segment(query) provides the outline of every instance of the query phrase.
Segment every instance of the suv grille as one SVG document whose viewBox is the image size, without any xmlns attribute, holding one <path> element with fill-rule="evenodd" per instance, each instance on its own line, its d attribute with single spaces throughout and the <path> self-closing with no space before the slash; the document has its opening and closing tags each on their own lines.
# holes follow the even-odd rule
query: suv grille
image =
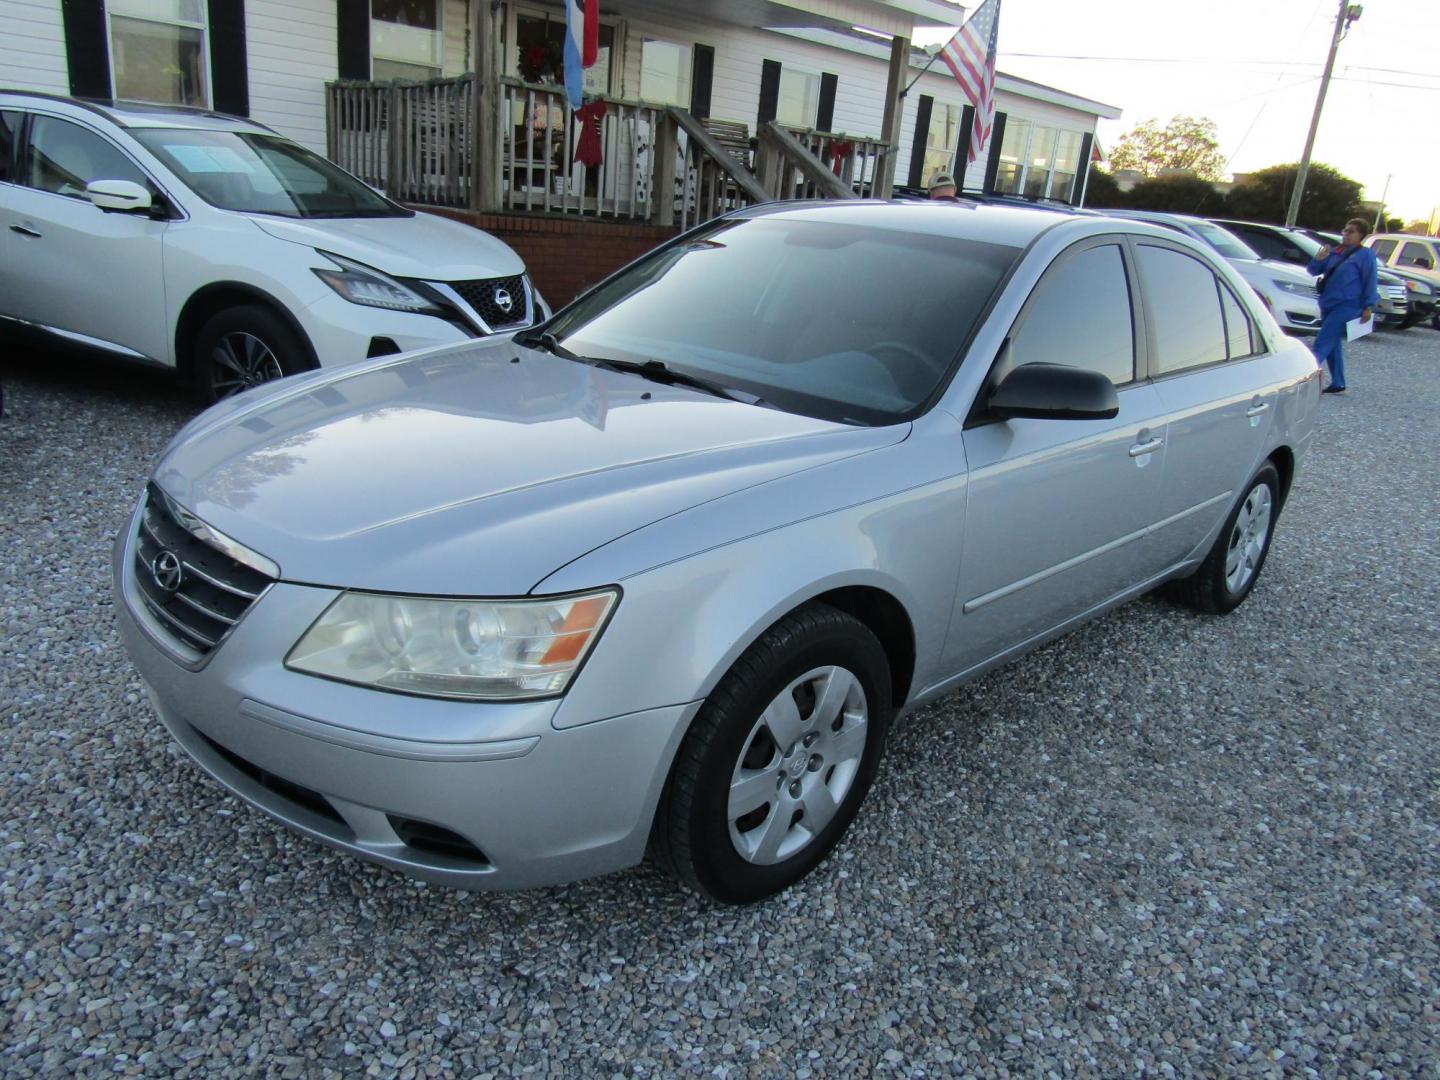
<svg viewBox="0 0 1440 1080">
<path fill-rule="evenodd" d="M 493 330 L 529 324 L 531 320 L 529 294 L 522 274 L 511 277 L 450 282 L 450 286 L 480 317 Z M 510 298 L 509 308 L 503 306 L 497 298 L 497 293 Z"/>
<path fill-rule="evenodd" d="M 152 483 L 147 490 L 135 552 L 135 583 L 148 609 L 180 643 L 204 655 L 213 650 L 273 579 L 237 561 L 191 534 L 172 516 L 161 493 Z"/>
</svg>

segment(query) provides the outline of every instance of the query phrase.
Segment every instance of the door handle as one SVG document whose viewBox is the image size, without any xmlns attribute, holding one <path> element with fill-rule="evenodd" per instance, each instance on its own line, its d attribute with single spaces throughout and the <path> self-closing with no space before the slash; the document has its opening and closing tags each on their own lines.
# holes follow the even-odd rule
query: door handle
<svg viewBox="0 0 1440 1080">
<path fill-rule="evenodd" d="M 1247 411 L 1246 415 L 1250 418 L 1254 418 L 1259 416 L 1266 412 L 1270 407 L 1268 403 L 1261 403 L 1252 406 Z"/>
<path fill-rule="evenodd" d="M 18 224 L 11 224 L 10 230 L 19 234 L 33 238 L 42 238 L 41 233 L 29 227 Z"/>
<path fill-rule="evenodd" d="M 1145 442 L 1132 445 L 1129 449 L 1128 453 L 1130 457 L 1135 458 L 1147 455 L 1156 451 L 1162 447 L 1164 442 L 1163 438 L 1155 437 Z"/>
</svg>

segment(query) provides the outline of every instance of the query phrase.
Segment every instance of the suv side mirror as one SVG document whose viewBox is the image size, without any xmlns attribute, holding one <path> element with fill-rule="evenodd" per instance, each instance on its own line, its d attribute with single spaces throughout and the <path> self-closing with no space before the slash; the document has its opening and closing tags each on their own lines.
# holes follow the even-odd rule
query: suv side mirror
<svg viewBox="0 0 1440 1080">
<path fill-rule="evenodd" d="M 107 212 L 150 212 L 153 201 L 150 191 L 141 185 L 131 181 L 121 180 L 97 180 L 87 184 L 85 191 L 86 196 L 96 207 Z"/>
<path fill-rule="evenodd" d="M 1046 363 L 1031 363 L 1015 368 L 990 393 L 987 403 L 987 415 L 1004 420 L 1016 418 L 1091 420 L 1114 418 L 1119 412 L 1118 398 L 1112 381 L 1100 373 L 1070 366 Z"/>
<path fill-rule="evenodd" d="M 1419 256 L 1412 260 L 1412 264 L 1418 268 L 1426 270 L 1431 270 L 1435 267 L 1433 261 L 1427 257 L 1423 256 Z"/>
<path fill-rule="evenodd" d="M 1309 263 L 1310 259 L 1305 256 L 1301 251 L 1291 248 L 1285 250 L 1282 255 L 1282 259 L 1287 262 L 1304 265 Z"/>
</svg>

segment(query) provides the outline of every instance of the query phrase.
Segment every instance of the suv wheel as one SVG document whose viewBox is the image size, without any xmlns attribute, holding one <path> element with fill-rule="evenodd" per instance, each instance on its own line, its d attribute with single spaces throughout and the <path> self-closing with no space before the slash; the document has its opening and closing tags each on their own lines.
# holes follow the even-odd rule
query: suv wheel
<svg viewBox="0 0 1440 1080">
<path fill-rule="evenodd" d="M 314 368 L 304 344 L 286 322 L 270 309 L 257 305 L 245 305 L 220 311 L 205 324 L 196 340 L 194 368 L 198 390 L 206 402 L 214 402 L 267 382 Z"/>
</svg>

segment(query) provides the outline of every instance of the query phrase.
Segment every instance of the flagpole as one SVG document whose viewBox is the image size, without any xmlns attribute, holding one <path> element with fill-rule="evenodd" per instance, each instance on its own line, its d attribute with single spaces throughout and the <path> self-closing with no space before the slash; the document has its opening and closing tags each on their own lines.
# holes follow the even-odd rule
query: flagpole
<svg viewBox="0 0 1440 1080">
<path fill-rule="evenodd" d="M 933 54 L 927 64 L 900 92 L 899 97 L 904 98 L 915 84 L 933 65 L 936 59 L 938 59 L 943 49 L 943 47 Z"/>
</svg>

